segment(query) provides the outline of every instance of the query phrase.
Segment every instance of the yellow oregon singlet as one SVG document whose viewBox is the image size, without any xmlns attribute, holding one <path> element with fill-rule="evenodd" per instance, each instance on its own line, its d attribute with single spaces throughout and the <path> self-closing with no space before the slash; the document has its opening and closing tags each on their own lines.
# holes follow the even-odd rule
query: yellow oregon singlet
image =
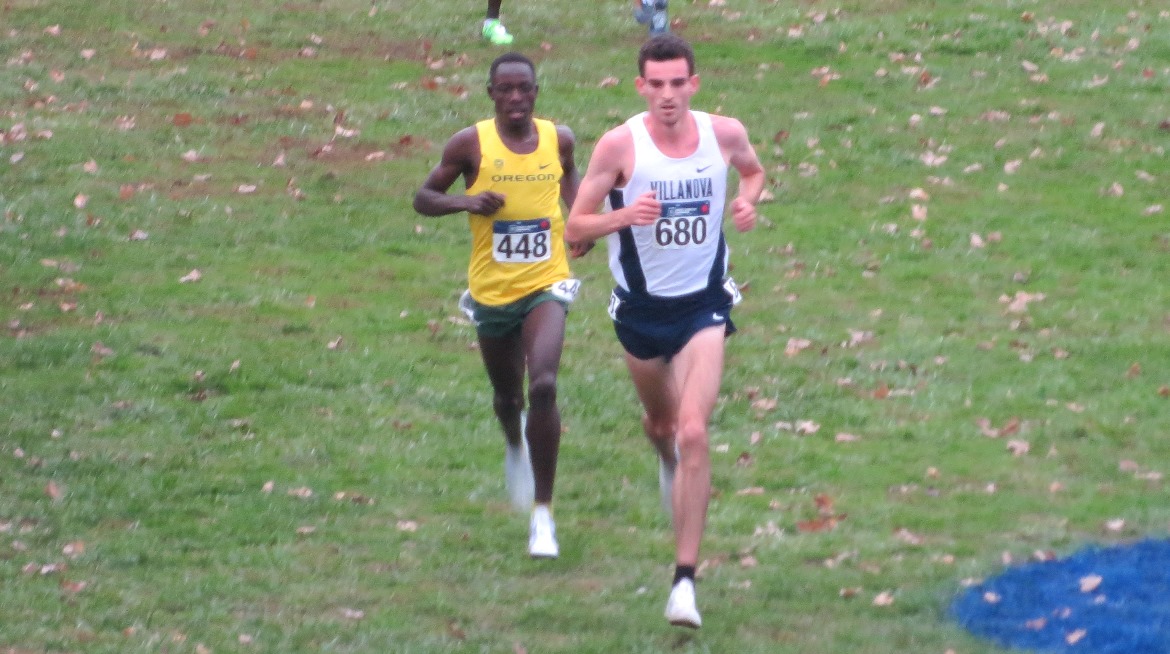
<svg viewBox="0 0 1170 654">
<path fill-rule="evenodd" d="M 490 189 L 506 196 L 503 207 L 491 216 L 469 214 L 472 245 L 468 274 L 470 292 L 476 302 L 490 306 L 509 304 L 571 276 L 563 240 L 564 223 L 560 202 L 560 183 L 563 171 L 560 161 L 558 137 L 555 126 L 551 121 L 535 119 L 539 145 L 531 154 L 517 154 L 508 149 L 499 136 L 493 118 L 476 123 L 481 155 L 481 163 L 475 183 L 465 191 L 470 196 Z"/>
</svg>

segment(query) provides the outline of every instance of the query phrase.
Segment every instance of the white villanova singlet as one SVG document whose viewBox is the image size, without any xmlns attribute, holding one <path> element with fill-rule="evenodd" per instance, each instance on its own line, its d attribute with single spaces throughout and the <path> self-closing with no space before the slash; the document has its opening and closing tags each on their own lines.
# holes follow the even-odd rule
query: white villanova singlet
<svg viewBox="0 0 1170 654">
<path fill-rule="evenodd" d="M 696 151 L 684 158 L 667 157 L 655 146 L 644 123 L 645 112 L 630 118 L 626 123 L 631 131 L 635 150 L 634 169 L 625 187 L 611 190 L 606 202 L 606 210 L 620 209 L 648 190 L 653 190 L 662 206 L 661 216 L 654 225 L 629 227 L 606 236 L 610 269 L 618 285 L 633 299 L 649 296 L 661 298 L 683 296 L 721 286 L 727 271 L 727 247 L 723 237 L 722 220 L 726 197 L 728 167 L 723 158 L 707 113 L 691 111 L 698 128 L 699 142 Z"/>
</svg>

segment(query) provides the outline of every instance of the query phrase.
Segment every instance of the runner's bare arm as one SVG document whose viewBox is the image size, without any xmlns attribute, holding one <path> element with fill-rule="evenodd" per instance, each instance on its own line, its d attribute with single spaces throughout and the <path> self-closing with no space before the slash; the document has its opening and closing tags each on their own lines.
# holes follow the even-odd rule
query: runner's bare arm
<svg viewBox="0 0 1170 654">
<path fill-rule="evenodd" d="M 446 144 L 440 161 L 430 173 L 416 194 L 413 204 L 415 211 L 425 216 L 440 216 L 463 212 L 491 215 L 503 206 L 505 198 L 502 194 L 488 191 L 472 196 L 461 194 L 447 194 L 450 188 L 461 175 L 465 178 L 466 188 L 474 183 L 478 170 L 480 154 L 477 135 L 473 125 L 456 133 Z"/>
<path fill-rule="evenodd" d="M 580 175 L 575 163 L 575 135 L 569 127 L 558 124 L 557 129 L 560 160 L 563 172 L 560 185 L 561 197 L 567 207 L 571 208 L 576 198 L 580 184 Z"/>
<path fill-rule="evenodd" d="M 614 187 L 625 181 L 632 166 L 633 154 L 632 138 L 628 129 L 623 126 L 607 132 L 597 143 L 566 224 L 566 238 L 572 241 L 596 239 L 629 226 L 652 224 L 660 216 L 661 208 L 653 193 L 649 191 L 638 198 L 630 206 L 608 213 L 598 213 L 605 198 Z"/>
<path fill-rule="evenodd" d="M 576 198 L 580 184 L 580 175 L 575 163 L 575 137 L 571 129 L 566 126 L 558 126 L 558 139 L 562 169 L 563 170 L 560 189 L 561 197 L 567 208 L 571 208 Z M 594 240 L 572 241 L 566 237 L 569 255 L 573 258 L 578 258 L 588 253 L 595 245 Z"/>
<path fill-rule="evenodd" d="M 733 118 L 718 116 L 712 120 L 717 139 L 728 160 L 729 165 L 737 171 L 739 178 L 739 185 L 737 194 L 730 204 L 733 223 L 738 231 L 743 232 L 753 229 L 757 218 L 755 206 L 758 202 L 766 180 L 766 175 L 757 155 L 748 138 L 747 132 L 741 122 Z"/>
</svg>

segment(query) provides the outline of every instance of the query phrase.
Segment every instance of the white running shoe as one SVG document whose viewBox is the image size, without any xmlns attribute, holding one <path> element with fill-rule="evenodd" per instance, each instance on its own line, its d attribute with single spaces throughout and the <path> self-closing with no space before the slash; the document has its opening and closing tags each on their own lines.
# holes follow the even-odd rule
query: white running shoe
<svg viewBox="0 0 1170 654">
<path fill-rule="evenodd" d="M 505 480 L 510 499 L 513 506 L 517 511 L 525 512 L 531 509 L 534 501 L 534 478 L 526 438 L 524 434 L 526 423 L 526 414 L 521 415 L 521 439 L 518 445 L 507 444 L 505 456 Z"/>
<path fill-rule="evenodd" d="M 672 625 L 697 629 L 701 627 L 701 618 L 695 604 L 695 591 L 693 581 L 685 578 L 680 580 L 673 587 L 665 609 L 665 616 Z"/>
<path fill-rule="evenodd" d="M 533 510 L 530 525 L 529 553 L 532 558 L 557 558 L 559 554 L 559 547 L 555 537 L 555 524 L 552 518 L 550 508 L 546 505 L 537 505 Z"/>
</svg>

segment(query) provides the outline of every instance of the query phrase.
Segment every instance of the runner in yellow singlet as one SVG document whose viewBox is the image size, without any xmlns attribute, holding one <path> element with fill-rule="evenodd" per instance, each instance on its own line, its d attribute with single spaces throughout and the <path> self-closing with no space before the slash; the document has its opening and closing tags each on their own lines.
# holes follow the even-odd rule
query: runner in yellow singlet
<svg viewBox="0 0 1170 654">
<path fill-rule="evenodd" d="M 537 142 L 535 150 L 525 154 L 514 152 L 505 144 L 494 120 L 488 119 L 474 125 L 481 154 L 477 175 L 466 191 L 470 197 L 486 192 L 502 194 L 508 201 L 491 215 L 469 213 L 469 225 L 472 235 L 472 250 L 468 273 L 471 296 L 478 303 L 490 306 L 499 306 L 512 303 L 571 277 L 563 240 L 564 222 L 560 203 L 563 174 L 557 127 L 550 121 L 533 119 Z"/>
<path fill-rule="evenodd" d="M 429 217 L 467 212 L 472 239 L 468 291 L 459 303 L 476 325 L 481 355 L 494 391 L 493 406 L 506 438 L 505 475 L 513 505 L 531 511 L 529 553 L 533 558 L 555 558 L 559 553 L 551 509 L 561 429 L 557 397 L 557 377 L 563 344 L 566 313 L 579 285 L 570 275 L 568 257 L 585 255 L 594 243 L 565 244 L 562 206 L 572 206 L 580 179 L 574 160 L 575 137 L 570 129 L 532 116 L 538 91 L 533 62 L 519 53 L 506 53 L 492 62 L 487 90 L 495 105 L 495 116 L 455 133 L 445 146 L 442 157 L 415 196 L 414 209 Z M 467 186 L 464 194 L 447 193 L 460 176 Z"/>
</svg>

